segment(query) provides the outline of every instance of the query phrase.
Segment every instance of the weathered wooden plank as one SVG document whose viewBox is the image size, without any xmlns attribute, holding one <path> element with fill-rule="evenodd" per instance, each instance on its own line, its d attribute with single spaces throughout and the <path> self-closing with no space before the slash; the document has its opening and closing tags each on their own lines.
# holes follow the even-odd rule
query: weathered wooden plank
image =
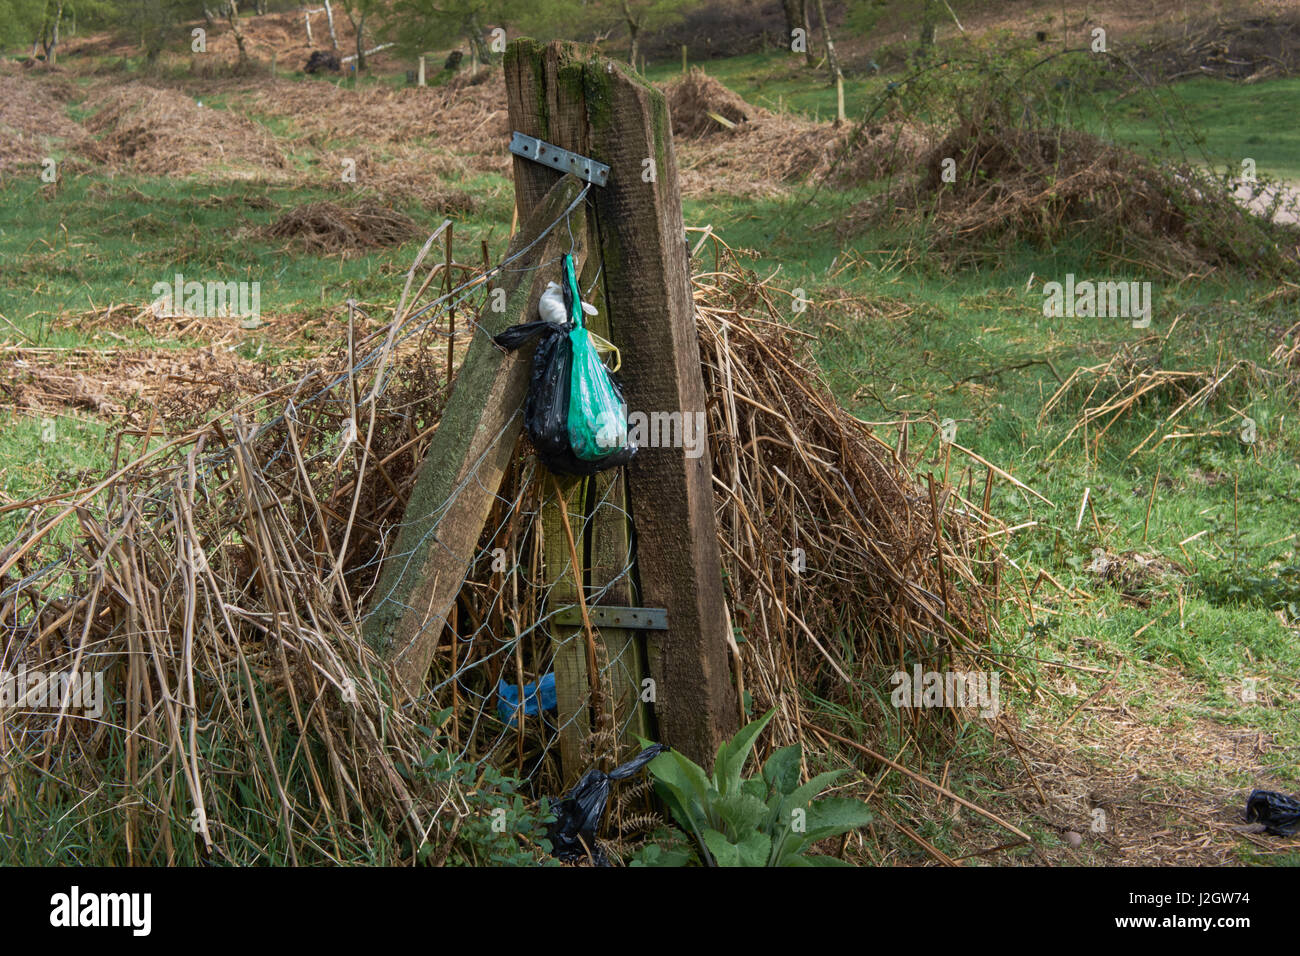
<svg viewBox="0 0 1300 956">
<path fill-rule="evenodd" d="M 627 517 L 626 486 L 620 470 L 600 474 L 589 480 L 587 487 L 590 535 L 589 592 L 594 595 L 605 591 L 597 604 L 624 607 L 639 606 L 627 567 L 630 533 Z M 614 726 L 618 734 L 619 750 L 616 762 L 622 761 L 641 748 L 638 738 L 650 738 L 652 731 L 648 712 L 641 699 L 642 681 L 649 673 L 642 638 L 632 629 L 605 627 L 600 632 L 609 670 L 608 682 L 611 689 Z"/>
<path fill-rule="evenodd" d="M 622 350 L 624 390 L 631 412 L 680 414 L 683 421 L 705 411 L 705 391 L 701 369 L 676 164 L 665 97 L 615 62 L 597 59 L 586 62 L 583 75 L 590 151 L 611 168 L 608 187 L 593 191 L 612 340 Z M 627 468 L 628 496 L 637 532 L 637 566 L 644 604 L 668 609 L 669 631 L 647 634 L 656 689 L 655 713 L 662 739 L 704 765 L 710 767 L 719 742 L 735 730 L 737 709 L 729 664 L 725 613 L 709 454 L 706 441 L 699 457 L 687 458 L 684 447 L 643 447 Z"/>
<path fill-rule="evenodd" d="M 588 516 L 588 592 L 594 603 L 625 607 L 638 605 L 629 562 L 632 551 L 625 482 L 621 468 L 594 475 L 586 484 L 586 512 Z M 606 654 L 614 727 L 618 735 L 618 753 L 613 756 L 616 764 L 640 750 L 639 738 L 650 738 L 652 731 L 648 711 L 641 700 L 641 682 L 649 673 L 644 651 L 644 642 L 633 629 L 605 627 L 599 632 Z M 590 299 L 598 314 L 588 318 L 588 329 L 609 340 L 611 333 L 603 286 L 597 279 L 598 257 L 593 255 L 589 259 L 581 281 L 582 289 L 592 288 Z"/>
<path fill-rule="evenodd" d="M 485 311 L 480 319 L 481 329 L 472 339 L 444 413 L 411 494 L 396 541 L 387 558 L 376 593 L 376 601 L 364 624 L 365 639 L 393 662 L 399 680 L 409 694 L 416 695 L 432 661 L 439 636 L 476 553 L 481 533 L 522 427 L 522 406 L 527 393 L 531 349 L 505 354 L 489 338 L 510 325 L 531 319 L 547 281 L 556 278 L 554 270 L 537 271 L 540 264 L 551 264 L 571 246 L 568 230 L 560 225 L 503 273 L 496 286 L 505 290 L 507 307 L 501 314 Z M 583 184 L 569 175 L 557 183 L 533 211 L 511 244 L 508 256 L 526 248 L 572 204 Z M 575 260 L 585 260 L 584 213 L 581 205 L 571 214 L 576 236 Z"/>
<path fill-rule="evenodd" d="M 622 349 L 624 391 L 631 411 L 674 415 L 677 421 L 705 410 L 675 159 L 665 98 L 619 65 L 603 58 L 587 58 L 572 44 L 540 45 L 525 38 L 508 47 L 505 64 L 511 127 L 610 165 L 609 185 L 590 190 L 612 341 Z M 691 459 L 679 447 L 643 447 L 627 470 L 629 503 L 637 529 L 640 596 L 647 605 L 668 608 L 669 630 L 649 638 L 650 669 L 656 683 L 655 713 L 661 739 L 709 766 L 719 741 L 734 729 L 737 711 L 727 652 L 726 627 L 708 451 Z M 516 194 L 521 213 L 535 204 L 558 173 L 524 159 L 515 158 Z"/>
</svg>

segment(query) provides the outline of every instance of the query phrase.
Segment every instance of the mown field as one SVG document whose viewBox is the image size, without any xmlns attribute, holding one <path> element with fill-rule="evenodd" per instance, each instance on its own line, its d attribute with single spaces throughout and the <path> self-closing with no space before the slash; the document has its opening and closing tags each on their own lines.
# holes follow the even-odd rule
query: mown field
<svg viewBox="0 0 1300 956">
<path fill-rule="evenodd" d="M 707 61 L 705 71 L 763 113 L 764 139 L 716 129 L 678 142 L 687 226 L 708 227 L 775 287 L 791 292 L 790 323 L 816 336 L 813 350 L 839 401 L 894 445 L 928 446 L 924 468 L 978 499 L 987 469 L 937 441 L 940 421 L 952 420 L 956 442 L 1036 491 L 995 482 L 990 508 L 1015 530 L 1002 540 L 1007 566 L 994 651 L 1015 673 L 1002 687 L 1015 745 L 977 721 L 961 726 L 937 748 L 907 758 L 944 785 L 1032 833 L 1038 845 L 971 859 L 970 863 L 1300 863 L 1289 843 L 1242 827 L 1244 797 L 1254 787 L 1300 792 L 1300 641 L 1300 367 L 1296 355 L 1300 276 L 1250 263 L 1203 265 L 1139 255 L 1085 225 L 1061 227 L 1049 244 L 1013 235 L 949 248 L 933 241 L 944 225 L 925 216 L 875 215 L 873 205 L 918 174 L 932 139 L 890 159 L 883 174 L 847 182 L 834 178 L 834 91 L 779 52 Z M 22 501 L 94 482 L 130 444 L 166 441 L 167 423 L 152 427 L 155 408 L 176 400 L 214 407 L 257 388 L 260 370 L 307 362 L 340 346 L 353 300 L 370 328 L 387 321 L 415 253 L 444 215 L 453 219 L 457 244 L 499 258 L 511 231 L 512 198 L 500 82 L 412 91 L 391 74 L 352 85 L 296 75 L 242 79 L 144 72 L 131 63 L 103 74 L 70 56 L 53 76 L 4 63 L 0 89 L 32 108 L 59 110 L 65 135 L 47 145 L 62 171 L 58 185 L 43 182 L 31 156 L 9 158 L 0 178 L 0 543 L 22 530 Z M 1276 77 L 1249 84 L 1204 78 L 1133 92 L 1131 84 L 1091 83 L 1090 68 L 1064 67 L 1076 86 L 1038 104 L 1053 120 L 1157 157 L 1235 171 L 1250 156 L 1262 178 L 1300 181 L 1300 78 Z M 865 776 L 883 821 L 853 852 L 861 863 L 923 862 L 927 855 L 890 822 L 900 820 L 943 854 L 962 859 L 986 823 L 894 774 Z M 409 235 L 397 242 L 313 250 L 267 231 L 294 209 L 317 202 L 372 203 L 410 220 Z M 262 322 L 163 320 L 145 313 L 152 285 L 178 274 L 261 281 Z M 898 72 L 849 77 L 848 113 L 877 123 L 940 124 L 958 92 L 984 82 L 978 74 L 891 90 Z M 1068 276 L 1152 282 L 1152 322 L 1144 329 L 1122 318 L 1044 316 L 1042 284 Z M 813 144 L 806 169 L 775 175 L 764 159 L 781 143 Z M 870 689 L 854 705 L 821 703 L 845 727 L 866 726 Z M 977 58 L 1030 56 L 989 39 Z M 680 64 L 650 67 L 650 81 L 671 83 Z M 40 863 L 67 850 L 43 843 L 25 859 Z M 341 181 L 344 160 L 356 160 L 358 182 Z M 699 273 L 712 268 L 707 246 L 693 262 Z"/>
</svg>

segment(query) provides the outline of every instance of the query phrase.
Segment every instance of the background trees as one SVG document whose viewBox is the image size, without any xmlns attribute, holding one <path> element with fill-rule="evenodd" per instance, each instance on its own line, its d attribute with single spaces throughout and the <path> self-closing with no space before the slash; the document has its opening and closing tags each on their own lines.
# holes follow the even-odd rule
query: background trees
<svg viewBox="0 0 1300 956">
<path fill-rule="evenodd" d="M 0 0 L 0 45 L 13 46 L 30 42 L 39 34 L 44 16 L 45 3 L 41 0 Z"/>
</svg>

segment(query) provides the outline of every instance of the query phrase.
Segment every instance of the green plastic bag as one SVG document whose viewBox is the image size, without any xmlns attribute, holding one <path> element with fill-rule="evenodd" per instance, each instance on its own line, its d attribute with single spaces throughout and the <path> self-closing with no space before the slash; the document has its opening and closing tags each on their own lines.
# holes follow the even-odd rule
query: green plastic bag
<svg viewBox="0 0 1300 956">
<path fill-rule="evenodd" d="M 577 458 L 588 461 L 595 461 L 625 448 L 627 444 L 627 424 L 626 411 L 619 393 L 600 357 L 584 322 L 579 290 L 571 256 L 566 255 L 563 262 L 565 300 L 573 327 L 569 334 L 572 351 L 572 363 L 570 377 L 570 399 L 567 424 L 571 447 Z"/>
</svg>

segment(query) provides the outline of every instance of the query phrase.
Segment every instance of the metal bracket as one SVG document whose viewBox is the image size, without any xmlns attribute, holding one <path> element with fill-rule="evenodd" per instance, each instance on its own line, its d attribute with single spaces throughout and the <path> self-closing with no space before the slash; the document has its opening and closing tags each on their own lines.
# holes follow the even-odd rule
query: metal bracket
<svg viewBox="0 0 1300 956">
<path fill-rule="evenodd" d="M 664 630 L 668 628 L 666 609 L 635 607 L 594 606 L 588 608 L 588 616 L 593 625 L 633 629 Z M 557 611 L 553 618 L 556 623 L 569 626 L 582 626 L 583 621 L 580 607 L 573 605 Z"/>
<path fill-rule="evenodd" d="M 533 160 L 563 172 L 570 173 L 587 182 L 602 186 L 607 184 L 610 171 L 610 166 L 514 130 L 509 148 L 513 154 Z"/>
</svg>

